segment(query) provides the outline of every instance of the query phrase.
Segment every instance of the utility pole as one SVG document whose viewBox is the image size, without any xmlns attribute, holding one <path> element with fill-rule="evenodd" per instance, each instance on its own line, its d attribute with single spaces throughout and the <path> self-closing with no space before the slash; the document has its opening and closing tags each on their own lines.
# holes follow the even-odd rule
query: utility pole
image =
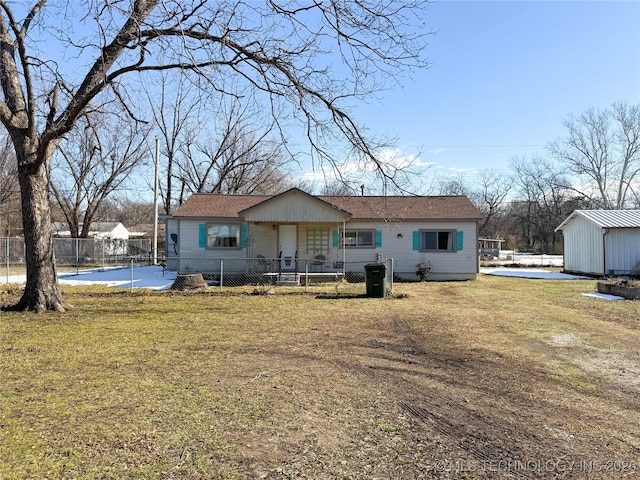
<svg viewBox="0 0 640 480">
<path fill-rule="evenodd" d="M 158 244 L 157 240 L 158 230 L 158 201 L 159 179 L 159 139 L 156 137 L 155 161 L 154 184 L 154 211 L 153 230 L 152 247 L 153 261 L 153 265 L 157 265 L 158 255 Z"/>
</svg>

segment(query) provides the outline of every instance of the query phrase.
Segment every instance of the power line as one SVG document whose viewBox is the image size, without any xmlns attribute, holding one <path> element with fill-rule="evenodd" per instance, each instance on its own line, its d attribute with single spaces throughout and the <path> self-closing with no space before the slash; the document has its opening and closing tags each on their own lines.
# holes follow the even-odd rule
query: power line
<svg viewBox="0 0 640 480">
<path fill-rule="evenodd" d="M 423 145 L 424 148 L 535 148 L 541 148 L 547 145 L 521 144 L 499 144 L 495 145 L 487 144 L 485 145 Z"/>
</svg>

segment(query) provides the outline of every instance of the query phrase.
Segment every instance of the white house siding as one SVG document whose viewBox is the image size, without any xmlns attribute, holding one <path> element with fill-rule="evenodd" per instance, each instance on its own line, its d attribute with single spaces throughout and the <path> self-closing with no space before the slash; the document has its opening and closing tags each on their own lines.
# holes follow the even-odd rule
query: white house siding
<svg viewBox="0 0 640 480">
<path fill-rule="evenodd" d="M 246 256 L 250 258 L 256 258 L 259 254 L 267 258 L 275 258 L 278 256 L 277 247 L 277 237 L 278 233 L 277 228 L 274 223 L 268 222 L 269 223 L 262 222 L 257 224 L 249 222 L 247 228 L 248 238 Z"/>
<path fill-rule="evenodd" d="M 430 280 L 467 280 L 476 278 L 479 270 L 477 243 L 477 230 L 475 222 L 418 222 L 414 223 L 399 224 L 397 231 L 388 231 L 389 242 L 385 243 L 389 248 L 385 248 L 384 235 L 383 236 L 383 253 L 394 259 L 394 273 L 401 278 L 416 280 L 416 263 L 421 262 L 430 262 L 432 266 Z M 454 230 L 463 234 L 462 250 L 453 252 L 420 252 L 413 249 L 413 231 L 426 230 Z M 397 239 L 397 233 L 403 233 L 402 239 Z"/>
<path fill-rule="evenodd" d="M 640 260 L 640 228 L 626 228 L 622 229 L 612 229 L 604 236 L 605 252 L 604 258 L 606 271 L 607 275 L 611 270 L 618 271 L 627 271 L 632 269 Z"/>
<path fill-rule="evenodd" d="M 333 231 L 337 229 L 339 224 L 342 229 L 342 223 L 300 223 L 298 226 L 298 248 L 299 258 L 311 260 L 317 255 L 325 255 L 327 263 L 328 262 L 342 261 L 342 250 L 335 245 L 333 239 Z M 308 235 L 309 229 L 326 229 L 328 233 L 327 251 L 322 253 L 308 250 Z"/>
<path fill-rule="evenodd" d="M 243 215 L 245 220 L 249 222 L 267 222 L 290 223 L 340 221 L 348 217 L 346 214 L 326 203 L 304 194 L 301 192 L 291 192 L 273 198 L 261 204 L 247 210 Z"/>
<path fill-rule="evenodd" d="M 604 275 L 604 270 L 603 239 L 602 240 L 603 230 L 591 221 L 581 216 L 577 216 L 563 229 L 564 247 L 564 270 L 568 272 L 576 272 L 593 275 Z"/>
<path fill-rule="evenodd" d="M 209 249 L 200 247 L 200 225 L 215 221 L 217 221 L 212 219 L 206 219 L 192 220 L 178 220 L 178 227 L 179 261 L 177 269 L 179 273 L 201 272 L 204 273 L 219 273 L 219 259 L 231 260 L 225 263 L 225 272 L 241 271 L 245 271 L 245 262 L 233 262 L 234 259 L 244 259 L 247 257 L 246 248 L 227 248 Z M 226 223 L 229 220 L 219 220 Z"/>
<path fill-rule="evenodd" d="M 179 244 L 175 244 L 171 238 L 172 234 L 178 235 L 178 221 L 170 218 L 165 220 L 166 227 L 165 234 L 166 268 L 171 271 L 175 271 L 178 269 L 177 260 L 179 252 L 178 248 Z"/>
<path fill-rule="evenodd" d="M 383 223 L 352 221 L 347 224 L 347 229 L 372 228 L 381 231 L 381 246 L 373 249 L 362 248 L 346 249 L 346 262 L 371 262 L 376 260 L 378 252 L 394 260 L 394 274 L 398 277 L 408 280 L 418 280 L 416 273 L 416 263 L 421 262 L 430 262 L 433 268 L 430 280 L 461 280 L 476 279 L 478 272 L 477 232 L 476 222 L 395 222 Z M 461 231 L 463 235 L 463 249 L 452 253 L 420 252 L 413 249 L 413 232 L 421 230 L 450 230 Z"/>
</svg>

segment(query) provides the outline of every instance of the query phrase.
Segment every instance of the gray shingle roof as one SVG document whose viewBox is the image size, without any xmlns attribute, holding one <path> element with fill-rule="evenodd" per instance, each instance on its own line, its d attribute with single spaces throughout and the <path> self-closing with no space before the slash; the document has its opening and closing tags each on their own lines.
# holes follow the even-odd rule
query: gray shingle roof
<svg viewBox="0 0 640 480">
<path fill-rule="evenodd" d="M 429 219 L 434 220 L 478 220 L 482 218 L 480 212 L 466 196 L 317 196 L 318 199 L 331 204 L 351 214 L 353 219 L 377 219 L 400 220 Z M 194 194 L 176 210 L 173 216 L 183 218 L 187 217 L 196 218 L 240 218 L 240 212 L 272 198 L 270 195 L 230 195 L 208 194 Z"/>
</svg>

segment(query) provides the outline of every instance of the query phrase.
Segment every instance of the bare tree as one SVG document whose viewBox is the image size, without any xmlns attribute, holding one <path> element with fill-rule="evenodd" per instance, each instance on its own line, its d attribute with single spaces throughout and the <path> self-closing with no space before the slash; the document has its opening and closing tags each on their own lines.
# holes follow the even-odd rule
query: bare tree
<svg viewBox="0 0 640 480">
<path fill-rule="evenodd" d="M 470 198 L 482 213 L 483 219 L 479 227 L 479 233 L 483 236 L 495 236 L 499 234 L 500 228 L 498 220 L 504 216 L 506 198 L 512 192 L 513 180 L 511 176 L 491 169 L 484 169 L 479 172 L 477 189 L 470 194 Z"/>
<path fill-rule="evenodd" d="M 501 228 L 498 221 L 504 212 L 505 201 L 512 188 L 512 180 L 509 175 L 490 169 L 483 169 L 471 178 L 460 172 L 456 174 L 439 180 L 439 195 L 466 195 L 481 212 L 483 219 L 479 227 L 480 236 L 489 236 L 498 235 Z"/>
<path fill-rule="evenodd" d="M 568 181 L 563 173 L 553 161 L 543 157 L 528 158 L 513 158 L 512 165 L 514 172 L 514 187 L 517 195 L 516 200 L 512 205 L 511 215 L 520 228 L 522 236 L 528 249 L 538 249 L 545 253 L 556 253 L 556 246 L 558 239 L 555 229 L 571 212 L 580 199 L 575 198 L 571 189 L 567 188 Z"/>
<path fill-rule="evenodd" d="M 463 173 L 458 172 L 454 175 L 439 179 L 438 184 L 438 189 L 439 195 L 463 195 L 470 196 L 471 192 L 471 188 L 468 182 L 468 180 Z"/>
<path fill-rule="evenodd" d="M 12 228 L 18 227 L 13 221 L 15 216 L 19 218 L 20 207 L 19 209 L 20 197 L 17 175 L 17 167 L 16 160 L 10 138 L 6 135 L 0 135 L 0 218 L 2 222 L 2 226 L 1 235 L 8 235 Z"/>
<path fill-rule="evenodd" d="M 100 219 L 102 208 L 106 200 L 121 188 L 140 164 L 150 158 L 146 143 L 149 128 L 125 118 L 93 112 L 82 116 L 77 122 L 77 127 L 62 140 L 58 149 L 51 162 L 51 181 L 50 185 L 53 196 L 68 225 L 72 238 L 87 238 L 92 223 Z"/>
<path fill-rule="evenodd" d="M 385 87 L 384 79 L 397 80 L 408 68 L 423 66 L 424 32 L 418 28 L 424 0 L 394 2 L 330 0 L 310 3 L 301 1 L 230 2 L 223 0 L 147 0 L 74 3 L 72 10 L 63 2 L 34 1 L 32 8 L 0 0 L 0 82 L 3 98 L 0 102 L 0 120 L 9 132 L 16 151 L 26 249 L 27 281 L 23 295 L 15 308 L 39 311 L 50 309 L 64 310 L 64 303 L 58 287 L 52 243 L 51 212 L 48 202 L 50 157 L 62 138 L 70 131 L 90 103 L 95 103 L 103 92 L 111 90 L 127 107 L 125 81 L 133 75 L 174 69 L 192 71 L 212 87 L 224 93 L 227 77 L 240 78 L 247 88 L 262 93 L 274 113 L 280 113 L 279 105 L 290 105 L 289 117 L 301 121 L 317 159 L 330 162 L 335 158 L 335 138 L 340 138 L 375 164 L 378 144 L 365 136 L 346 108 L 352 100 L 370 98 L 373 91 Z M 77 64 L 71 69 L 44 56 L 38 46 L 45 42 L 50 46 L 49 52 L 57 51 L 56 46 L 66 49 L 65 59 L 73 58 Z M 84 31 L 72 28 L 81 21 Z M 342 68 L 331 69 L 339 61 Z"/>
<path fill-rule="evenodd" d="M 563 123 L 567 129 L 567 135 L 551 143 L 549 149 L 552 155 L 564 163 L 573 174 L 577 175 L 580 182 L 574 189 L 588 197 L 602 209 L 623 209 L 627 205 L 630 195 L 637 199 L 640 169 L 640 105 L 629 105 L 621 103 L 615 103 L 608 109 L 589 108 L 577 117 L 570 117 Z"/>
<path fill-rule="evenodd" d="M 365 186 L 364 184 L 360 186 L 360 191 L 357 193 L 348 185 L 346 183 L 338 181 L 327 183 L 323 186 L 322 191 L 322 195 L 327 196 L 344 196 L 365 195 Z"/>
<path fill-rule="evenodd" d="M 286 176 L 286 164 L 289 160 L 284 154 L 284 146 L 280 137 L 272 134 L 277 130 L 275 122 L 264 121 L 256 110 L 240 103 L 236 98 L 229 103 L 223 102 L 213 116 L 217 120 L 215 131 L 209 138 L 203 138 L 203 129 L 193 133 L 200 137 L 185 142 L 182 152 L 181 161 L 176 164 L 176 177 L 180 179 L 181 187 L 179 200 L 180 204 L 185 200 L 185 196 L 194 193 L 266 194 L 278 191 Z"/>
<path fill-rule="evenodd" d="M 162 208 L 165 214 L 170 214 L 175 201 L 174 194 L 175 186 L 173 182 L 178 178 L 175 171 L 187 137 L 194 127 L 191 126 L 200 123 L 200 106 L 203 101 L 203 95 L 201 91 L 196 92 L 197 88 L 178 72 L 161 72 L 158 85 L 146 85 L 146 91 L 155 124 L 160 136 L 162 167 L 163 174 L 159 193 L 162 199 Z"/>
</svg>

